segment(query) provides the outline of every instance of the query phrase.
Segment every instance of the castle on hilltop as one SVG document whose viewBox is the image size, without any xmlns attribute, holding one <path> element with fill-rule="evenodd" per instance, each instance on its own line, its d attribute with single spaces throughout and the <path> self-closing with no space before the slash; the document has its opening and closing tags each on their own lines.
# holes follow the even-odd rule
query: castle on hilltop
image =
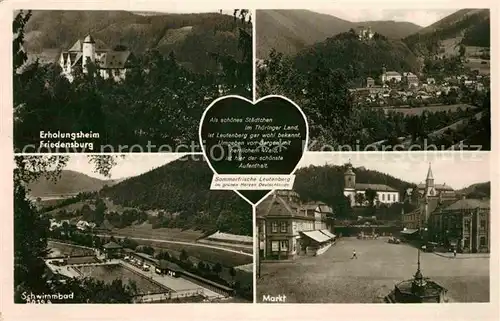
<svg viewBox="0 0 500 321">
<path fill-rule="evenodd" d="M 73 81 L 74 73 L 77 68 L 81 68 L 84 73 L 88 73 L 88 63 L 91 62 L 95 64 L 98 73 L 102 78 L 106 79 L 110 78 L 116 81 L 120 81 L 124 79 L 128 68 L 130 68 L 130 61 L 133 54 L 127 50 L 119 50 L 97 49 L 95 39 L 89 34 L 82 40 L 77 40 L 70 49 L 61 53 L 59 60 L 59 64 L 62 69 L 62 73 L 69 81 Z"/>
<path fill-rule="evenodd" d="M 356 31 L 356 32 L 358 36 L 359 40 L 369 40 L 373 38 L 374 34 L 371 29 L 371 27 L 365 28 L 367 27 L 361 26 L 359 26 Z"/>
</svg>

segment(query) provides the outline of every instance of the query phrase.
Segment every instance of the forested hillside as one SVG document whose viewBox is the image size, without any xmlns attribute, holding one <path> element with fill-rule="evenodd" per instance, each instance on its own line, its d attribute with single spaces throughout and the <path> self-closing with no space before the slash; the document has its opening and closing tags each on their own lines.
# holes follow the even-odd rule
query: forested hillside
<svg viewBox="0 0 500 321">
<path fill-rule="evenodd" d="M 407 37 L 403 40 L 415 54 L 425 56 L 443 53 L 449 50 L 453 50 L 460 45 L 471 46 L 490 47 L 490 14 L 488 9 L 462 9 L 421 30 L 417 33 Z M 442 44 L 447 40 L 450 44 Z"/>
<path fill-rule="evenodd" d="M 378 78 L 382 73 L 382 67 L 385 66 L 388 71 L 392 70 L 418 72 L 421 67 L 417 58 L 401 40 L 392 40 L 379 34 L 375 34 L 374 38 L 369 41 L 360 41 L 352 29 L 350 32 L 342 33 L 330 38 L 323 42 L 318 43 L 309 48 L 298 53 L 295 59 L 297 68 L 305 72 L 317 67 L 318 57 L 332 57 L 332 59 L 324 59 L 327 67 L 333 69 L 342 69 L 346 71 L 348 78 L 361 83 L 366 77 Z"/>
<path fill-rule="evenodd" d="M 163 217 L 159 217 L 160 222 L 156 222 L 159 226 L 189 228 L 199 228 L 206 231 L 217 230 L 237 234 L 252 235 L 252 210 L 249 204 L 232 191 L 211 191 L 210 186 L 213 175 L 212 171 L 204 161 L 197 161 L 190 159 L 180 159 L 146 173 L 129 179 L 110 187 L 101 190 L 100 196 L 110 198 L 116 204 L 141 210 L 157 210 L 163 212 Z"/>
<path fill-rule="evenodd" d="M 23 12 L 16 16 L 13 24 L 20 27 L 13 35 L 14 137 L 15 148 L 20 152 L 31 152 L 40 147 L 40 132 L 91 133 L 98 134 L 98 138 L 79 140 L 78 143 L 93 143 L 92 149 L 87 145 L 86 152 L 128 152 L 127 147 L 136 146 L 135 152 L 155 152 L 159 147 L 174 149 L 181 143 L 192 147 L 192 142 L 197 142 L 199 121 L 203 110 L 215 99 L 221 96 L 233 94 L 250 98 L 252 91 L 252 27 L 247 9 L 236 10 L 234 17 L 221 14 L 215 18 L 196 18 L 207 24 L 205 31 L 209 34 L 215 35 L 228 28 L 227 23 L 232 25 L 230 34 L 235 37 L 236 55 L 224 49 L 228 41 L 216 42 L 197 33 L 181 43 L 190 45 L 185 49 L 191 53 L 176 51 L 165 54 L 158 48 L 135 55 L 132 67 L 127 70 L 125 80 L 118 82 L 102 78 L 92 64 L 88 65 L 89 73 L 84 73 L 75 66 L 72 83 L 62 75 L 58 64 L 41 64 L 28 60 L 28 54 L 23 49 L 28 42 L 24 30 L 33 18 L 30 12 Z M 215 70 L 191 68 L 185 66 L 186 57 L 191 57 L 189 63 L 195 64 L 199 63 L 215 66 Z M 125 16 L 129 19 L 157 19 L 162 16 L 138 16 L 127 13 L 114 13 L 119 17 Z M 81 31 L 51 30 L 51 38 L 70 32 L 80 35 Z M 46 28 L 44 20 L 34 24 L 33 28 Z M 50 152 L 69 152 L 63 148 L 58 150 L 53 147 Z M 61 15 L 62 23 L 68 20 L 66 13 Z M 208 41 L 212 47 L 206 47 L 203 41 Z M 66 39 L 74 39 L 70 36 L 60 36 Z M 133 38 L 143 39 L 137 33 Z M 191 22 L 186 18 L 186 24 Z"/>
<path fill-rule="evenodd" d="M 489 182 L 483 182 L 485 183 L 480 183 L 474 184 L 458 191 L 458 193 L 463 194 L 468 198 L 490 198 L 491 192 L 491 183 Z"/>
<path fill-rule="evenodd" d="M 238 46 L 238 30 L 234 24 L 232 16 L 218 13 L 178 14 L 164 14 L 147 15 L 124 11 L 64 11 L 45 10 L 41 11 L 33 11 L 33 15 L 25 27 L 25 49 L 30 53 L 41 53 L 49 49 L 68 50 L 77 40 L 81 40 L 90 32 L 97 43 L 97 49 L 113 49 L 118 46 L 124 46 L 135 54 L 140 55 L 148 50 L 156 49 L 166 55 L 173 51 L 180 61 L 191 67 L 193 71 L 203 72 L 208 68 L 214 71 L 217 66 L 208 57 L 209 52 L 239 55 Z"/>
<path fill-rule="evenodd" d="M 381 34 L 391 39 L 401 39 L 418 31 L 421 27 L 412 23 L 396 21 L 376 21 L 354 22 L 348 21 L 328 14 L 324 14 L 308 10 L 257 10 L 256 38 L 257 48 L 257 57 L 261 59 L 266 59 L 272 49 L 285 54 L 293 55 L 308 46 L 347 31 L 352 28 L 362 27 L 370 27 L 373 31 Z"/>
<path fill-rule="evenodd" d="M 57 180 L 53 180 L 47 179 L 44 175 L 37 180 L 28 185 L 29 194 L 35 197 L 39 197 L 74 194 L 86 192 L 92 192 L 100 190 L 104 185 L 112 185 L 117 182 L 113 180 L 102 180 L 77 172 L 69 170 L 63 170 L 60 174 Z"/>
<path fill-rule="evenodd" d="M 296 171 L 296 178 L 294 186 L 294 190 L 299 194 L 304 201 L 321 201 L 333 206 L 337 203 L 339 198 L 344 198 L 343 189 L 344 191 L 344 174 L 346 170 L 345 166 L 326 165 L 322 166 L 311 166 L 302 168 Z M 399 191 L 401 196 L 403 196 L 407 188 L 414 186 L 416 184 L 401 180 L 388 174 L 359 167 L 361 168 L 352 168 L 356 175 L 356 183 L 373 184 L 381 184 L 389 186 Z"/>
</svg>

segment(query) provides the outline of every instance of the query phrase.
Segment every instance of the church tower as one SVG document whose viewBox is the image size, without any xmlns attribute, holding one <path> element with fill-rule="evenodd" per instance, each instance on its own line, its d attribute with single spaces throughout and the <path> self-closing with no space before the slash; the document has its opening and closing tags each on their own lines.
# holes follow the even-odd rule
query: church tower
<svg viewBox="0 0 500 321">
<path fill-rule="evenodd" d="M 383 85 L 387 80 L 387 71 L 385 65 L 384 65 L 382 69 L 381 81 Z"/>
<path fill-rule="evenodd" d="M 91 35 L 89 33 L 85 38 L 82 47 L 82 66 L 83 72 L 87 73 L 87 69 L 86 66 L 88 61 L 91 61 L 93 64 L 95 61 L 95 42 Z"/>
<path fill-rule="evenodd" d="M 356 186 L 355 181 L 355 174 L 353 171 L 351 162 L 349 161 L 348 165 L 347 163 L 347 168 L 344 174 L 344 195 L 348 197 L 352 206 L 356 205 L 355 204 L 355 197 L 356 193 L 355 186 Z"/>
<path fill-rule="evenodd" d="M 433 174 L 432 172 L 431 165 L 429 162 L 429 167 L 427 175 L 425 189 L 425 194 L 423 194 L 427 197 L 433 197 L 438 196 L 435 189 L 434 182 Z"/>
</svg>

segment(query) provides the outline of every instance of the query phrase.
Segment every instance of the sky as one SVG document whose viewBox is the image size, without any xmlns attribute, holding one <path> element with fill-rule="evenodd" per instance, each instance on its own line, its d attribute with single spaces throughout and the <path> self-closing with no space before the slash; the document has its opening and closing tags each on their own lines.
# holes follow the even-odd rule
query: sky
<svg viewBox="0 0 500 321">
<path fill-rule="evenodd" d="M 423 27 L 426 27 L 450 14 L 459 10 L 459 8 L 451 9 L 450 8 L 444 9 L 394 9 L 388 10 L 372 8 L 373 9 L 360 9 L 350 8 L 348 9 L 329 9 L 313 10 L 316 12 L 333 15 L 339 18 L 353 22 L 385 20 L 404 21 L 411 22 Z"/>
<path fill-rule="evenodd" d="M 363 166 L 367 169 L 371 170 L 375 170 L 415 184 L 425 181 L 428 172 L 429 162 L 431 165 L 435 184 L 446 184 L 458 190 L 476 183 L 491 181 L 490 172 L 490 153 L 486 152 L 456 152 L 438 152 L 433 154 L 422 152 L 401 153 L 397 152 L 375 153 L 357 153 L 355 154 L 346 152 L 336 153 L 325 153 L 309 152 L 304 155 L 298 168 L 312 165 L 321 166 L 326 164 L 339 165 L 343 165 L 351 160 L 353 167 L 359 167 Z"/>
<path fill-rule="evenodd" d="M 116 159 L 117 165 L 114 166 L 111 171 L 111 177 L 106 177 L 100 174 L 94 172 L 94 165 L 89 163 L 87 156 L 79 154 L 70 156 L 67 166 L 63 169 L 76 171 L 87 175 L 93 177 L 101 179 L 120 179 L 139 175 L 149 171 L 157 167 L 164 165 L 181 157 L 181 154 L 171 153 L 143 154 L 128 154 L 123 158 L 117 157 Z"/>
</svg>

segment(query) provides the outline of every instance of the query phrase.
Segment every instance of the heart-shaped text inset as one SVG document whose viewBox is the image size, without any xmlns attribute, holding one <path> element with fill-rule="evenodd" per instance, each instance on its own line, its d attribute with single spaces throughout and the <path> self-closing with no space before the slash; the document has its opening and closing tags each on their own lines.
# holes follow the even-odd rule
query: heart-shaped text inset
<svg viewBox="0 0 500 321">
<path fill-rule="evenodd" d="M 285 97 L 279 96 L 267 96 L 254 103 L 244 98 L 237 96 L 227 96 L 215 100 L 207 109 L 202 117 L 200 127 L 200 138 L 203 151 L 207 160 L 216 174 L 249 175 L 287 175 L 293 173 L 302 157 L 308 138 L 308 129 L 306 117 L 297 105 Z M 241 190 L 237 191 L 255 205 L 271 190 Z"/>
</svg>

